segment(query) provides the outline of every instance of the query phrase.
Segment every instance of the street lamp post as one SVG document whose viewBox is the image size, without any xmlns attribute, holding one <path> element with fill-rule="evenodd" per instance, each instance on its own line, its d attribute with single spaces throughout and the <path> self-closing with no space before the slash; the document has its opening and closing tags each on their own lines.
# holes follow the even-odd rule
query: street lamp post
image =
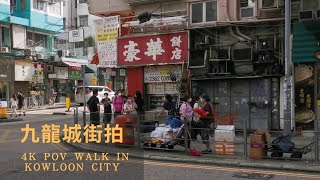
<svg viewBox="0 0 320 180">
<path fill-rule="evenodd" d="M 283 92 L 284 100 L 284 134 L 287 135 L 291 134 L 292 113 L 292 94 L 291 90 L 292 88 L 291 69 L 290 52 L 291 54 L 290 47 L 291 26 L 291 0 L 285 0 L 285 79 Z"/>
</svg>

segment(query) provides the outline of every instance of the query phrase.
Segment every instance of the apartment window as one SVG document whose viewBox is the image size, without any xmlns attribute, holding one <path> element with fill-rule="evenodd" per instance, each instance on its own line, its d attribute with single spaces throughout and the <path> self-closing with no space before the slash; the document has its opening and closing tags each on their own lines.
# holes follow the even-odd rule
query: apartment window
<svg viewBox="0 0 320 180">
<path fill-rule="evenodd" d="M 49 13 L 52 14 L 61 16 L 62 15 L 61 12 L 61 3 L 57 2 L 57 3 L 49 5 Z"/>
<path fill-rule="evenodd" d="M 47 6 L 46 2 L 45 2 L 42 0 L 33 0 L 33 9 L 42 10 L 42 11 L 46 11 Z"/>
<path fill-rule="evenodd" d="M 80 27 L 84 27 L 88 26 L 88 16 L 86 15 L 82 16 L 79 16 L 79 19 Z"/>
<path fill-rule="evenodd" d="M 255 5 L 254 0 L 240 0 L 240 5 L 241 9 L 240 14 L 241 12 L 241 18 L 252 17 L 254 16 L 254 9 Z"/>
<path fill-rule="evenodd" d="M 83 48 L 84 46 L 84 42 L 83 41 L 81 42 L 75 42 L 75 48 Z"/>
<path fill-rule="evenodd" d="M 194 23 L 199 23 L 212 22 L 217 20 L 217 1 L 209 1 L 207 2 L 195 3 L 191 4 L 191 22 Z"/>
<path fill-rule="evenodd" d="M 63 0 L 63 6 L 66 6 L 66 2 L 67 4 L 66 0 Z"/>
<path fill-rule="evenodd" d="M 262 7 L 266 8 L 270 7 L 274 7 L 275 5 L 275 0 L 263 0 L 262 3 Z"/>
<path fill-rule="evenodd" d="M 79 0 L 79 4 L 83 3 L 87 3 L 87 0 Z"/>
</svg>

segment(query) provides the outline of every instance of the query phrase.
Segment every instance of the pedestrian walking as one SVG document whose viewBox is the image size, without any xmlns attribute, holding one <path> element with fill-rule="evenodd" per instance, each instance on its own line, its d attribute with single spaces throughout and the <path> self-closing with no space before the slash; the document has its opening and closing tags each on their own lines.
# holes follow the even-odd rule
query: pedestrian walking
<svg viewBox="0 0 320 180">
<path fill-rule="evenodd" d="M 144 103 L 144 99 L 143 101 L 142 95 L 140 91 L 136 91 L 134 100 L 137 105 L 137 106 L 136 110 L 138 115 L 141 121 L 143 119 L 144 109 L 143 110 Z"/>
<path fill-rule="evenodd" d="M 24 103 L 24 99 L 25 99 L 21 91 L 18 92 L 18 98 L 17 96 L 18 102 L 18 110 L 20 111 L 19 116 L 21 116 L 22 111 L 25 117 L 26 113 L 24 109 L 23 111 Z"/>
<path fill-rule="evenodd" d="M 99 99 L 97 97 L 98 93 L 98 89 L 94 89 L 93 92 L 93 94 L 89 99 L 87 103 L 88 108 L 90 112 L 90 124 L 94 124 L 96 126 L 100 124 L 100 106 Z"/>
<path fill-rule="evenodd" d="M 15 94 L 13 94 L 12 98 L 10 100 L 11 104 L 12 112 L 10 116 L 12 117 L 13 115 L 14 113 L 16 118 L 17 116 L 17 110 L 18 104 L 17 99 Z"/>
<path fill-rule="evenodd" d="M 116 95 L 113 99 L 112 104 L 113 104 L 113 108 L 114 116 L 117 117 L 115 116 L 119 115 L 123 113 L 124 101 L 124 97 L 123 99 L 121 90 L 118 90 Z"/>
<path fill-rule="evenodd" d="M 105 125 L 108 124 L 110 124 L 111 120 L 112 107 L 112 103 L 110 99 L 108 97 L 108 93 L 104 93 L 104 98 L 101 100 L 100 105 L 101 103 L 104 107 L 104 110 L 103 121 Z"/>
<path fill-rule="evenodd" d="M 55 101 L 56 99 L 57 93 L 52 86 L 50 92 L 49 106 L 54 106 L 55 105 Z"/>
<path fill-rule="evenodd" d="M 208 95 L 204 94 L 203 94 L 200 101 L 204 104 L 203 105 L 202 110 L 206 112 L 207 116 L 205 117 L 200 117 L 200 127 L 204 128 L 202 130 L 201 128 L 200 134 L 203 142 L 206 146 L 206 149 L 201 152 L 206 153 L 211 153 L 212 151 L 209 144 L 209 132 L 210 124 L 213 123 L 213 112 L 211 106 L 209 105 L 210 99 Z"/>
</svg>

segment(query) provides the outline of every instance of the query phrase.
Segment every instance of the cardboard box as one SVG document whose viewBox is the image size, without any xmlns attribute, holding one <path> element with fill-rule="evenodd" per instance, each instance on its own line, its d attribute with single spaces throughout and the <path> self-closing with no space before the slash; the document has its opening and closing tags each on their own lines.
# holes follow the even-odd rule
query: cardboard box
<svg viewBox="0 0 320 180">
<path fill-rule="evenodd" d="M 233 143 L 223 142 L 216 142 L 215 145 L 215 150 L 216 154 L 221 155 L 230 155 L 235 154 L 235 147 Z"/>
<path fill-rule="evenodd" d="M 266 140 L 265 135 L 251 134 L 250 137 L 250 144 L 265 144 L 266 142 Z"/>
<path fill-rule="evenodd" d="M 261 149 L 251 148 L 249 150 L 249 158 L 251 159 L 255 159 L 259 160 L 257 159 L 262 159 L 267 156 L 267 151 L 265 149 Z"/>
</svg>

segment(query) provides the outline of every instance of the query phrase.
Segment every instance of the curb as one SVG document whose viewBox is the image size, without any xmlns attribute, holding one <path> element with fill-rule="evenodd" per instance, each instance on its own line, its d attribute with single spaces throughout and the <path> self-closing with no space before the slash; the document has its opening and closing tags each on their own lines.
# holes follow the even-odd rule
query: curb
<svg viewBox="0 0 320 180">
<path fill-rule="evenodd" d="M 0 123 L 14 122 L 23 121 L 23 119 L 21 118 L 14 118 L 10 119 L 6 118 L 7 119 L 0 119 Z"/>
<path fill-rule="evenodd" d="M 67 113 L 63 112 L 53 112 L 52 115 L 67 115 Z"/>
<path fill-rule="evenodd" d="M 245 168 L 266 169 L 273 170 L 290 171 L 294 171 L 314 173 L 320 173 L 320 165 L 312 166 L 310 163 L 310 166 L 299 166 L 291 164 L 279 164 L 275 163 L 273 164 L 269 163 L 253 162 L 255 160 L 243 160 L 243 162 L 239 161 L 235 159 L 234 160 L 228 159 L 229 160 L 215 159 L 192 159 L 184 158 L 166 157 L 154 155 L 142 155 L 134 154 L 130 153 L 130 157 L 139 159 L 150 160 L 181 163 L 197 164 L 208 165 L 223 166 L 230 167 Z M 64 141 L 61 142 L 77 150 L 102 153 L 106 151 L 104 151 L 97 149 L 91 148 L 87 146 L 84 146 L 80 144 L 69 143 Z M 116 153 L 108 152 L 111 155 L 116 155 Z"/>
</svg>

